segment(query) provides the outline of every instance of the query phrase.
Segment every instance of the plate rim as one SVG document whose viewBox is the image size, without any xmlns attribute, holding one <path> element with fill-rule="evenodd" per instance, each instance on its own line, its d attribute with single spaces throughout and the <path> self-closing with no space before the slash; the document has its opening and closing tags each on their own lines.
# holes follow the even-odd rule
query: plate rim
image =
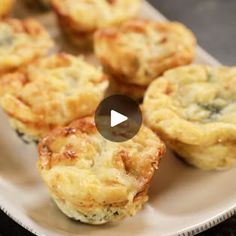
<svg viewBox="0 0 236 236">
<path fill-rule="evenodd" d="M 190 236 L 198 234 L 207 230 L 219 224 L 233 216 L 236 215 L 236 203 L 231 207 L 223 211 L 215 216 L 214 216 L 209 219 L 204 221 L 188 227 L 182 230 L 178 231 L 174 233 L 168 234 L 168 236 L 174 235 L 183 236 Z M 14 215 L 11 211 L 6 209 L 0 202 L 0 210 L 1 210 L 10 218 L 17 224 L 24 228 L 24 229 L 37 236 L 46 236 L 46 235 L 39 232 L 39 230 L 35 229 L 31 226 L 24 223 L 16 217 Z M 198 53 L 205 57 L 207 61 L 209 61 L 210 64 L 215 65 L 220 65 L 221 63 L 202 48 L 198 45 L 197 48 Z M 164 20 L 162 21 L 168 21 L 168 19 L 164 16 L 150 3 L 145 0 L 144 3 L 154 15 L 156 14 Z"/>
<path fill-rule="evenodd" d="M 213 217 L 211 219 L 207 220 L 186 228 L 175 233 L 168 234 L 168 236 L 174 235 L 183 236 L 190 236 L 198 234 L 218 225 L 236 214 L 236 203 L 234 206 L 229 208 Z M 25 224 L 8 211 L 7 209 L 0 204 L 0 210 L 1 210 L 16 223 L 31 233 L 37 236 L 47 236 L 43 234 L 34 229 L 30 226 Z"/>
<path fill-rule="evenodd" d="M 177 232 L 173 235 L 184 236 L 189 236 L 198 234 L 216 226 L 221 223 L 228 219 L 236 214 L 236 203 L 234 206 L 229 208 L 213 217 L 208 220 L 205 220 L 205 221 L 186 228 L 182 230 Z"/>
</svg>

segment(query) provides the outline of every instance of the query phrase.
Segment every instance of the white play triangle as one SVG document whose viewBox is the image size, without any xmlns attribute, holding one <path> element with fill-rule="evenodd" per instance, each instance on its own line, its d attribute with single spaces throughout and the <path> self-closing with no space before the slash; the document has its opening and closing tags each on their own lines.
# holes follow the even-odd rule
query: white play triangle
<svg viewBox="0 0 236 236">
<path fill-rule="evenodd" d="M 123 114 L 120 113 L 116 111 L 112 110 L 111 111 L 110 115 L 111 117 L 111 124 L 110 122 L 111 127 L 117 126 L 118 125 L 127 120 L 128 120 L 128 117 L 123 115 Z"/>
</svg>

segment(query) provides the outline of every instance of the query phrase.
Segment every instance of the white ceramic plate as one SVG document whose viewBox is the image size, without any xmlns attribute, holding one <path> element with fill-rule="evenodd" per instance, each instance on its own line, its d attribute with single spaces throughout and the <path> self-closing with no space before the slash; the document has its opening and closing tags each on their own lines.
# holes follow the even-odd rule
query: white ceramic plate
<svg viewBox="0 0 236 236">
<path fill-rule="evenodd" d="M 204 172 L 193 168 L 186 165 L 176 158 L 169 151 L 163 160 L 159 171 L 155 176 L 150 189 L 150 199 L 149 203 L 145 205 L 144 209 L 134 217 L 115 224 L 109 224 L 102 226 L 91 226 L 72 221 L 62 214 L 53 203 L 50 198 L 45 187 L 39 177 L 35 165 L 37 157 L 36 146 L 24 144 L 9 127 L 6 116 L 1 112 L 0 115 L 0 128 L 1 132 L 0 139 L 0 207 L 4 211 L 19 224 L 35 234 L 41 236 L 45 235 L 50 236 L 80 236 L 85 235 L 90 236 L 100 236 L 141 235 L 145 236 L 168 235 L 192 235 L 204 230 L 220 222 L 234 214 L 236 211 L 236 186 L 235 181 L 236 169 L 223 172 Z M 50 13 L 42 16 L 37 16 L 38 19 L 45 23 L 52 35 L 60 42 L 60 37 L 53 17 Z M 155 10 L 145 2 L 142 9 L 142 15 L 147 18 L 153 18 L 159 20 L 166 20 Z M 211 64 L 219 63 L 201 49 L 198 47 L 197 62 Z M 26 13 L 17 8 L 17 16 L 25 15 Z"/>
</svg>

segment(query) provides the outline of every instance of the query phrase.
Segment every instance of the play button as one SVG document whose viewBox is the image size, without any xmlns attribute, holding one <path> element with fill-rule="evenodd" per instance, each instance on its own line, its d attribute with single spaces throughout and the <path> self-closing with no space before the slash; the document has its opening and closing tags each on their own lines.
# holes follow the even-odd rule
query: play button
<svg viewBox="0 0 236 236">
<path fill-rule="evenodd" d="M 114 95 L 104 99 L 99 105 L 95 113 L 95 121 L 97 129 L 102 136 L 107 139 L 114 142 L 123 142 L 128 140 L 134 137 L 138 132 L 142 123 L 142 117 L 140 109 L 139 104 L 130 98 L 126 96 L 120 95 Z"/>
<path fill-rule="evenodd" d="M 122 123 L 127 120 L 128 120 L 128 117 L 123 115 L 120 113 L 113 110 L 111 110 L 111 116 L 110 114 L 111 118 L 111 127 L 114 127 Z"/>
</svg>

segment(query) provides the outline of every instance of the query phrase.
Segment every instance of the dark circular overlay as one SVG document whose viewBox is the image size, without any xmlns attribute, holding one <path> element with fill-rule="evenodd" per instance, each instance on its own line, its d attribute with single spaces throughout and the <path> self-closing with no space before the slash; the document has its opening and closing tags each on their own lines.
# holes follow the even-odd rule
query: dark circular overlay
<svg viewBox="0 0 236 236">
<path fill-rule="evenodd" d="M 110 141 L 115 142 L 123 142 L 133 138 L 138 132 L 142 124 L 142 114 L 138 103 L 126 96 L 120 95 L 113 95 L 106 98 L 99 104 L 95 113 L 95 121 L 97 129 L 102 136 Z M 127 117 L 127 120 L 111 128 L 111 111 L 113 110 Z"/>
</svg>

